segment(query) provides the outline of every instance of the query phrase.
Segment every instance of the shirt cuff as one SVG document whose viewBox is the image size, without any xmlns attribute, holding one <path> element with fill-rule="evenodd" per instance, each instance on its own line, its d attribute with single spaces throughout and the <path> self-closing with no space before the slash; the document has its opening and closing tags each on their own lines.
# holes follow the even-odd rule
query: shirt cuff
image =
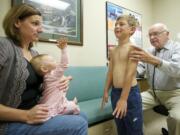
<svg viewBox="0 0 180 135">
<path fill-rule="evenodd" d="M 168 66 L 169 68 L 170 64 L 170 63 L 164 60 L 161 60 L 161 65 L 157 67 L 160 69 L 167 69 Z"/>
<path fill-rule="evenodd" d="M 161 59 L 159 59 L 160 63 L 154 66 L 157 68 L 160 68 L 163 64 L 163 60 Z"/>
</svg>

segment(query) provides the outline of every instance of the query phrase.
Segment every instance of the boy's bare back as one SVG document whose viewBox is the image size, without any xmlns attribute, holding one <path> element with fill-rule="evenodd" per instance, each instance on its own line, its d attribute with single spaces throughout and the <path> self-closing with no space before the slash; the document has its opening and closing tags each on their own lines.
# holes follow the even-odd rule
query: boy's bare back
<svg viewBox="0 0 180 135">
<path fill-rule="evenodd" d="M 131 48 L 132 44 L 133 43 L 126 43 L 126 44 L 119 46 L 118 46 L 113 50 L 112 54 L 111 58 L 112 56 L 112 70 L 113 82 L 113 86 L 116 88 L 123 88 L 124 82 L 125 81 L 126 81 L 127 70 L 129 65 L 129 60 L 128 56 L 130 52 L 133 48 L 132 46 Z M 134 76 L 133 79 L 131 86 L 133 86 L 137 84 L 136 78 L 135 77 L 137 76 Z"/>
</svg>

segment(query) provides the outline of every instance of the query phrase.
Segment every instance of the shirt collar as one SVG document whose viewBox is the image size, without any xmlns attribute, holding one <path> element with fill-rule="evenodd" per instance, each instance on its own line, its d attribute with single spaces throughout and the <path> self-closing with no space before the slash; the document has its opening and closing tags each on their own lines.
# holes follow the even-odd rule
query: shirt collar
<svg viewBox="0 0 180 135">
<path fill-rule="evenodd" d="M 164 46 L 163 49 L 165 49 L 169 50 L 171 47 L 171 45 L 173 41 L 172 40 L 168 40 Z"/>
<path fill-rule="evenodd" d="M 168 40 L 163 47 L 163 48 L 157 50 L 154 48 L 156 52 L 160 52 L 162 50 L 169 50 L 171 46 L 172 42 L 171 40 Z"/>
</svg>

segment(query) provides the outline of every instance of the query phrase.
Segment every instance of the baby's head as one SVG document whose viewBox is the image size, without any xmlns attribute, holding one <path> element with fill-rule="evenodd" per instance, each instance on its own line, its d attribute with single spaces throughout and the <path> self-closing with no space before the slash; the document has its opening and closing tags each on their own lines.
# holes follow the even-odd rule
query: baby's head
<svg viewBox="0 0 180 135">
<path fill-rule="evenodd" d="M 57 64 L 54 58 L 51 56 L 47 54 L 42 54 L 38 55 L 32 58 L 30 62 L 34 69 L 38 74 L 43 76 L 48 73 L 55 69 L 57 65 Z"/>
</svg>

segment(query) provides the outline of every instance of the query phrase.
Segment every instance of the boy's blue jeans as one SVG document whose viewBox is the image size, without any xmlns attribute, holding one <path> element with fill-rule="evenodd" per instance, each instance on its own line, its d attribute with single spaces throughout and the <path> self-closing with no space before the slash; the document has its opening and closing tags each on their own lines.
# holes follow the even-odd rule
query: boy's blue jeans
<svg viewBox="0 0 180 135">
<path fill-rule="evenodd" d="M 121 119 L 119 118 L 114 118 L 117 126 L 118 134 L 119 135 L 143 135 L 143 122 L 142 105 L 142 101 L 139 89 L 137 85 L 133 87 L 132 87 L 129 94 L 127 104 L 127 111 L 126 116 Z M 116 105 L 116 104 L 120 98 L 122 90 L 122 89 L 113 87 L 111 93 L 111 101 L 113 110 L 115 109 Z"/>
<path fill-rule="evenodd" d="M 87 135 L 88 126 L 87 119 L 85 115 L 81 113 L 80 115 L 59 115 L 52 118 L 43 124 L 31 125 L 23 123 L 13 123 L 9 124 L 7 129 L 5 135 Z"/>
</svg>

